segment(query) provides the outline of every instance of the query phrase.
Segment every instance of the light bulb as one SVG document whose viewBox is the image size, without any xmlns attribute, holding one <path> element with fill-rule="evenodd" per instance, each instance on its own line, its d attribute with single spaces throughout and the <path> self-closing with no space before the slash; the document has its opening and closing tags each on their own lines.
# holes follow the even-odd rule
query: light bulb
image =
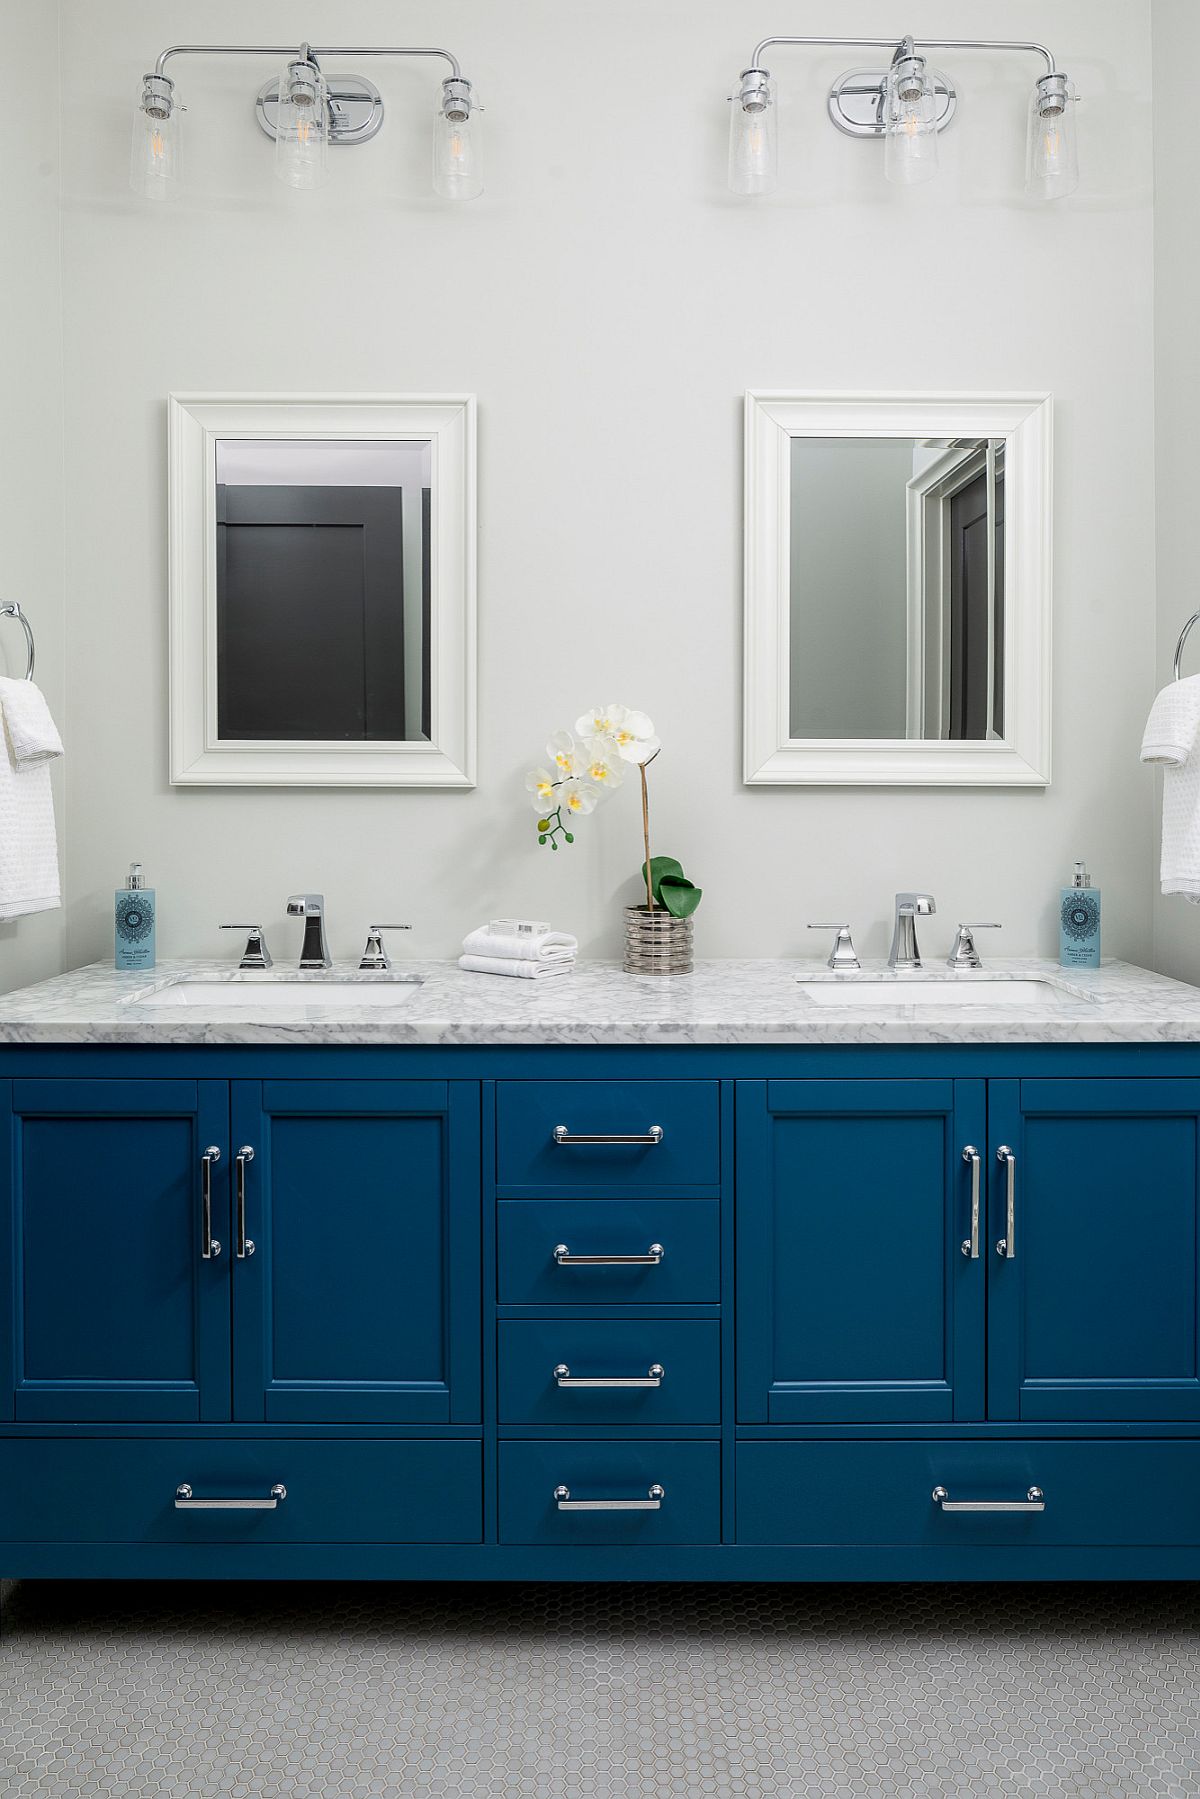
<svg viewBox="0 0 1200 1799">
<path fill-rule="evenodd" d="M 278 102 L 275 112 L 275 173 L 281 181 L 297 189 L 311 190 L 323 185 L 328 179 L 329 110 L 326 83 L 317 65 L 307 56 L 289 60 L 280 77 Z"/>
<path fill-rule="evenodd" d="M 158 200 L 167 197 L 179 172 L 180 142 L 180 109 L 174 99 L 174 82 L 166 76 L 146 74 L 135 114 L 131 151 L 130 182 L 132 189 L 144 198 Z"/>
<path fill-rule="evenodd" d="M 1079 179 L 1074 107 L 1076 97 L 1074 86 L 1065 75 L 1056 73 L 1042 77 L 1036 84 L 1030 103 L 1027 146 L 1026 191 L 1032 195 L 1046 199 L 1065 197 L 1078 187 Z"/>
<path fill-rule="evenodd" d="M 741 74 L 739 90 L 730 97 L 730 124 L 728 180 L 732 192 L 745 195 L 770 193 L 776 188 L 778 175 L 777 116 L 773 83 L 767 70 L 750 69 Z"/>
<path fill-rule="evenodd" d="M 439 196 L 452 200 L 467 200 L 477 197 L 483 190 L 482 136 L 478 105 L 470 82 L 459 76 L 444 81 L 441 102 L 435 125 L 433 179 L 434 190 Z"/>
<path fill-rule="evenodd" d="M 897 58 L 889 71 L 884 92 L 885 147 L 885 175 L 889 181 L 911 185 L 936 176 L 938 166 L 937 95 L 923 57 L 913 54 Z"/>
</svg>

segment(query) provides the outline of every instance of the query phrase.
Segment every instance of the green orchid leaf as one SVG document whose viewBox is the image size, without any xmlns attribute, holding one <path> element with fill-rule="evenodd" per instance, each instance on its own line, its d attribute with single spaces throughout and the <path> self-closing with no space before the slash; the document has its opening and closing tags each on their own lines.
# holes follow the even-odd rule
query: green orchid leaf
<svg viewBox="0 0 1200 1799">
<path fill-rule="evenodd" d="M 664 875 L 659 885 L 659 897 L 664 908 L 674 917 L 682 919 L 691 916 L 700 905 L 703 890 L 681 875 Z"/>
<path fill-rule="evenodd" d="M 661 893 L 661 884 L 665 876 L 683 876 L 682 866 L 676 859 L 668 856 L 656 856 L 651 858 L 649 867 L 652 890 L 656 903 L 663 903 Z M 644 886 L 646 879 L 646 863 L 641 864 L 641 878 Z"/>
</svg>

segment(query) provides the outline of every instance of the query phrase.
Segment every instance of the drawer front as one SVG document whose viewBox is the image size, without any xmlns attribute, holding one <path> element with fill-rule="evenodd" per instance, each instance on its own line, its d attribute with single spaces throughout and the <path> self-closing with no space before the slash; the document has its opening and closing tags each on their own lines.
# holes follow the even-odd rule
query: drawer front
<svg viewBox="0 0 1200 1799">
<path fill-rule="evenodd" d="M 212 1440 L 160 1439 L 12 1439 L 0 1441 L 0 1540 L 85 1542 L 216 1543 L 478 1542 L 482 1539 L 481 1448 L 477 1441 Z M 195 1498 L 270 1499 L 273 1486 L 287 1489 L 272 1508 L 238 1509 L 177 1508 L 177 1490 L 186 1484 Z"/>
<path fill-rule="evenodd" d="M 996 1545 L 1171 1546 L 1200 1544 L 1200 1441 L 1011 1441 L 997 1442 L 741 1442 L 737 1449 L 737 1541 L 744 1544 L 881 1545 L 940 1547 Z M 1025 1503 L 1035 1487 L 1044 1495 L 1044 1511 L 952 1511 L 933 1501 L 933 1489 L 944 1489 L 949 1502 Z"/>
<path fill-rule="evenodd" d="M 504 1303 L 716 1303 L 720 1297 L 719 1202 L 715 1200 L 642 1200 L 617 1198 L 594 1200 L 509 1200 L 498 1203 L 498 1297 Z M 562 1245 L 571 1257 L 613 1258 L 597 1262 L 556 1259 L 555 1251 Z M 646 1257 L 658 1246 L 662 1258 L 651 1261 L 623 1261 L 615 1258 Z"/>
<path fill-rule="evenodd" d="M 510 1543 L 555 1544 L 714 1544 L 720 1541 L 720 1444 L 694 1441 L 585 1442 L 565 1440 L 501 1442 L 499 1453 L 500 1541 Z M 585 1506 L 596 1501 L 631 1500 L 646 1503 L 655 1486 L 663 1490 L 656 1509 L 624 1510 L 560 1509 L 556 1492 L 565 1487 L 570 1505 Z"/>
<path fill-rule="evenodd" d="M 535 1190 L 648 1191 L 671 1186 L 717 1185 L 720 1180 L 718 1082 L 712 1081 L 602 1081 L 502 1082 L 497 1085 L 498 1185 Z M 580 1136 L 647 1137 L 659 1132 L 658 1141 L 594 1143 L 570 1141 Z M 555 1131 L 565 1131 L 569 1140 L 556 1143 Z"/>
<path fill-rule="evenodd" d="M 720 1420 L 720 1328 L 717 1321 L 640 1318 L 634 1320 L 564 1318 L 560 1320 L 506 1321 L 499 1325 L 499 1414 L 501 1422 L 564 1425 L 635 1423 L 648 1425 L 717 1424 Z M 575 1385 L 571 1382 L 641 1380 L 642 1386 Z"/>
</svg>

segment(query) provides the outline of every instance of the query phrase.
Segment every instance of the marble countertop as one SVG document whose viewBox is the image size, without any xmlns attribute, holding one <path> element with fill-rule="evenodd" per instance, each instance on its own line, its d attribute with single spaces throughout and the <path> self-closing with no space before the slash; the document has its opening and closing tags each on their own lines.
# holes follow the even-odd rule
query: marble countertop
<svg viewBox="0 0 1200 1799">
<path fill-rule="evenodd" d="M 1108 961 L 1098 970 L 1064 972 L 1053 962 L 995 960 L 981 972 L 951 972 L 939 963 L 908 976 L 868 962 L 861 974 L 833 974 L 820 962 L 730 959 L 699 962 L 691 976 L 662 979 L 626 976 L 615 963 L 583 962 L 569 975 L 534 981 L 463 973 L 453 961 L 399 963 L 390 976 L 342 968 L 298 978 L 288 967 L 247 975 L 222 962 L 163 960 L 152 973 L 119 973 L 98 963 L 0 998 L 0 1044 L 553 1045 L 1200 1043 L 1200 990 L 1128 964 Z M 405 987 L 397 1008 L 365 1004 L 329 1010 L 319 1004 L 319 987 L 327 980 Z M 874 986 L 880 999 L 850 1006 L 821 1004 L 804 991 L 804 984 Z M 146 1005 L 146 998 L 183 979 L 220 985 L 221 1003 L 190 994 L 188 1004 Z M 255 988 L 295 983 L 297 1004 L 269 1014 L 258 1003 Z M 1030 1005 L 1004 1004 L 997 984 L 1031 979 L 1045 984 Z M 894 1003 L 905 985 L 945 991 L 947 1002 Z M 957 1006 L 950 990 L 969 984 L 979 989 L 970 1007 Z"/>
</svg>

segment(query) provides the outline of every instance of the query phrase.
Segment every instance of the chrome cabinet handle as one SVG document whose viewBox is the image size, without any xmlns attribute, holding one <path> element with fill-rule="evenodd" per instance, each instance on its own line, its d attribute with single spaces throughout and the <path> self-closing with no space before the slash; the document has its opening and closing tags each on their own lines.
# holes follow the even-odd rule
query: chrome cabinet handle
<svg viewBox="0 0 1200 1799">
<path fill-rule="evenodd" d="M 255 1254 L 256 1244 L 246 1236 L 246 1165 L 254 1159 L 255 1152 L 251 1146 L 243 1145 L 235 1157 L 236 1184 L 236 1258 L 244 1259 Z"/>
<path fill-rule="evenodd" d="M 665 1248 L 660 1243 L 652 1243 L 645 1254 L 605 1255 L 573 1254 L 565 1244 L 560 1243 L 554 1247 L 552 1254 L 553 1261 L 560 1267 L 600 1266 L 605 1267 L 632 1266 L 656 1266 L 661 1263 L 665 1255 Z"/>
<path fill-rule="evenodd" d="M 1015 1180 L 1016 1156 L 1009 1146 L 1003 1145 L 997 1149 L 997 1161 L 1007 1169 L 1006 1203 L 1006 1235 L 997 1241 L 996 1254 L 1003 1259 L 1015 1259 Z"/>
<path fill-rule="evenodd" d="M 212 1166 L 221 1159 L 221 1151 L 216 1145 L 210 1145 L 203 1152 L 201 1159 L 202 1232 L 201 1255 L 205 1260 L 217 1258 L 221 1252 L 221 1244 L 212 1236 L 212 1211 L 211 1174 Z"/>
<path fill-rule="evenodd" d="M 656 1362 L 650 1366 L 645 1376 L 619 1377 L 586 1377 L 572 1376 L 568 1364 L 560 1363 L 553 1369 L 553 1377 L 559 1389 L 597 1388 L 602 1389 L 658 1389 L 665 1378 L 665 1368 Z"/>
<path fill-rule="evenodd" d="M 664 1133 L 662 1126 L 652 1125 L 645 1133 L 623 1134 L 572 1134 L 567 1126 L 559 1125 L 553 1128 L 552 1139 L 557 1146 L 586 1145 L 658 1145 L 663 1141 Z"/>
<path fill-rule="evenodd" d="M 643 1499 L 572 1499 L 569 1487 L 565 1485 L 556 1486 L 552 1494 L 559 1511 L 598 1512 L 660 1511 L 665 1495 L 665 1489 L 656 1483 L 649 1487 L 647 1497 Z"/>
<path fill-rule="evenodd" d="M 1045 1511 L 1045 1495 L 1039 1486 L 1030 1486 L 1024 1500 L 951 1500 L 945 1486 L 934 1487 L 931 1497 L 944 1513 L 1039 1513 Z"/>
<path fill-rule="evenodd" d="M 195 1497 L 191 1485 L 183 1482 L 176 1489 L 174 1503 L 176 1509 L 268 1510 L 275 1509 L 287 1496 L 286 1486 L 281 1483 L 273 1485 L 268 1496 L 239 1498 L 223 1497 Z"/>
<path fill-rule="evenodd" d="M 970 1236 L 961 1243 L 961 1254 L 974 1260 L 979 1258 L 981 1158 L 976 1146 L 968 1145 L 962 1149 L 962 1160 L 971 1167 L 971 1209 Z"/>
</svg>

